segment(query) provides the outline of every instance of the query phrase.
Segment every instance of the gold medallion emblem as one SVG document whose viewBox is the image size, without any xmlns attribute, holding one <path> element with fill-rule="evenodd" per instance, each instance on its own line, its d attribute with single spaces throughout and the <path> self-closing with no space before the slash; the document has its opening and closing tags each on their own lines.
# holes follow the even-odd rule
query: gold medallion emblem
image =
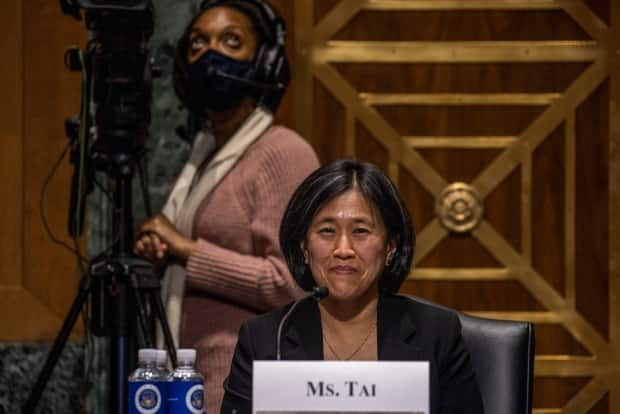
<svg viewBox="0 0 620 414">
<path fill-rule="evenodd" d="M 470 231 L 478 225 L 482 218 L 483 212 L 483 206 L 476 190 L 468 184 L 461 182 L 455 182 L 446 187 L 441 193 L 436 202 L 436 213 L 442 225 L 452 232 L 463 233 Z"/>
</svg>

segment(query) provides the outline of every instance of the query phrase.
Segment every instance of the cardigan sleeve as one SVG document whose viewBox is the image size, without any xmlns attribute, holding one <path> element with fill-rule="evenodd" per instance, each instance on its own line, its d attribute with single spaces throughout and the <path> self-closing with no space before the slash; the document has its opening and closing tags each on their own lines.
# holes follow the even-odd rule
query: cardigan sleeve
<svg viewBox="0 0 620 414">
<path fill-rule="evenodd" d="M 253 248 L 252 254 L 243 254 L 238 252 L 199 238 L 187 262 L 187 282 L 189 287 L 207 292 L 259 310 L 266 310 L 280 306 L 298 298 L 302 293 L 290 274 L 280 251 L 278 234 L 280 222 L 289 199 L 296 188 L 308 174 L 318 167 L 318 161 L 311 147 L 293 132 L 287 129 L 276 127 L 269 140 L 251 155 L 256 158 L 256 168 L 245 172 L 240 198 L 240 202 L 249 217 L 249 231 L 251 235 Z"/>
</svg>

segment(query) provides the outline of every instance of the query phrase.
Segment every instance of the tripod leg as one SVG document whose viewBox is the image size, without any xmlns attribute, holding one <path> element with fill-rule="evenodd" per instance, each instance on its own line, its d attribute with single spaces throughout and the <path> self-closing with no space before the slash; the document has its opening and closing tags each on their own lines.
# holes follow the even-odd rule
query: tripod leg
<svg viewBox="0 0 620 414">
<path fill-rule="evenodd" d="M 60 331 L 54 342 L 51 350 L 41 371 L 31 391 L 27 400 L 22 409 L 22 414 L 32 414 L 36 407 L 52 372 L 59 358 L 85 302 L 89 294 L 91 287 L 91 281 L 90 276 L 85 275 L 80 282 L 80 288 L 67 316 L 64 321 Z"/>
<path fill-rule="evenodd" d="M 132 285 L 131 287 L 135 301 L 137 309 L 138 319 L 142 333 L 143 338 L 147 348 L 154 348 L 154 343 L 153 336 L 150 328 L 148 325 L 145 304 L 139 288 L 137 280 L 136 279 L 137 277 L 134 273 L 131 277 Z"/>
<path fill-rule="evenodd" d="M 165 311 L 159 290 L 151 291 L 151 298 L 157 318 L 159 319 L 164 337 L 165 345 L 173 367 L 176 368 L 178 364 L 175 349 L 175 347 L 170 328 L 168 324 Z"/>
<path fill-rule="evenodd" d="M 130 337 L 123 335 L 119 335 L 110 337 L 110 354 L 111 358 L 110 373 L 110 408 L 112 414 L 126 414 L 128 411 L 128 403 L 127 375 L 129 363 L 128 358 L 128 350 L 132 348 Z"/>
<path fill-rule="evenodd" d="M 136 330 L 135 305 L 128 291 L 131 287 L 128 282 L 116 280 L 111 286 L 113 293 L 111 303 L 111 320 L 113 321 L 112 334 L 110 338 L 110 391 L 109 395 L 110 401 L 110 412 L 114 414 L 128 414 L 128 389 L 127 380 L 130 368 L 134 365 L 132 359 L 135 354 L 135 334 Z"/>
</svg>

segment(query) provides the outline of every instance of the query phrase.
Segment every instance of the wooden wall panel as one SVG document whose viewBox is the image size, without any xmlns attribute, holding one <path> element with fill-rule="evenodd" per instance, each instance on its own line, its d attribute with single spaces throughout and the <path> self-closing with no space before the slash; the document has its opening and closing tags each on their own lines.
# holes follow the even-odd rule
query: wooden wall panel
<svg viewBox="0 0 620 414">
<path fill-rule="evenodd" d="M 23 63 L 21 27 L 21 2 L 17 0 L 8 0 L 3 2 L 0 11 L 0 25 L 14 36 L 0 36 L 0 55 L 14 58 L 0 59 L 0 80 L 2 88 L 5 93 L 5 99 L 0 100 L 0 134 L 2 150 L 0 154 L 0 167 L 2 182 L 0 193 L 0 225 L 3 234 L 0 238 L 0 261 L 3 265 L 0 274 L 0 294 L 3 298 L 13 293 L 19 286 L 22 269 L 22 196 L 23 192 L 22 177 L 22 98 L 22 73 Z M 0 303 L 6 302 L 0 299 Z"/>
<path fill-rule="evenodd" d="M 610 93 L 609 110 L 610 145 L 609 150 L 609 188 L 610 194 L 608 203 L 610 224 L 609 229 L 609 253 L 611 257 L 608 267 L 610 275 L 609 286 L 610 291 L 615 293 L 610 295 L 609 310 L 609 319 L 610 339 L 617 344 L 620 339 L 620 295 L 616 294 L 620 288 L 620 262 L 615 255 L 620 249 L 620 204 L 620 150 L 620 4 L 616 1 L 612 1 L 610 5 L 610 24 L 611 30 L 609 54 L 610 58 L 610 70 L 609 89 Z M 609 381 L 612 391 L 608 397 L 610 407 L 620 407 L 620 381 Z"/>
<path fill-rule="evenodd" d="M 86 34 L 81 24 L 61 14 L 59 3 L 42 0 L 9 0 L 3 3 L 0 16 L 9 36 L 4 36 L 0 42 L 1 53 L 6 57 L 0 65 L 5 95 L 0 107 L 2 135 L 2 211 L 0 215 L 3 227 L 0 279 L 0 312 L 3 316 L 0 341 L 48 341 L 56 336 L 77 288 L 76 260 L 72 254 L 52 242 L 45 232 L 40 216 L 39 202 L 43 183 L 68 141 L 64 134 L 64 119 L 79 109 L 79 77 L 65 70 L 63 59 L 65 48 L 73 44 L 82 45 Z M 55 234 L 66 241 L 66 226 L 71 168 L 66 158 L 47 190 L 46 209 L 48 221 Z M 78 336 L 82 326 L 77 326 L 75 332 Z"/>
<path fill-rule="evenodd" d="M 70 45 L 84 46 L 85 30 L 83 23 L 74 21 L 71 17 L 62 15 L 58 3 L 41 0 L 24 1 L 24 48 L 26 52 L 24 63 L 24 113 L 26 121 L 24 128 L 24 143 L 29 167 L 24 172 L 25 187 L 32 190 L 25 193 L 24 204 L 26 215 L 24 233 L 28 249 L 24 272 L 24 286 L 58 315 L 62 315 L 67 305 L 76 293 L 76 260 L 71 253 L 57 245 L 52 244 L 48 235 L 44 232 L 39 215 L 40 189 L 53 164 L 69 141 L 64 132 L 64 122 L 66 118 L 79 110 L 80 74 L 69 72 L 64 66 L 64 52 Z M 57 176 L 50 184 L 46 200 L 48 222 L 58 237 L 71 244 L 67 236 L 66 226 L 69 203 L 71 165 L 66 158 L 61 164 Z M 37 47 L 42 38 L 46 39 L 47 47 Z"/>
<path fill-rule="evenodd" d="M 416 267 L 402 289 L 457 308 L 490 317 L 533 320 L 539 343 L 536 361 L 535 413 L 620 413 L 619 300 L 618 183 L 620 179 L 618 148 L 620 129 L 619 45 L 620 3 L 608 0 L 576 0 L 540 2 L 504 0 L 475 1 L 303 0 L 295 2 L 295 49 L 297 64 L 294 98 L 296 127 L 313 142 L 323 162 L 350 155 L 377 163 L 396 181 L 413 213 L 418 237 Z M 482 221 L 471 230 L 462 232 L 445 228 L 435 206 L 456 181 L 467 183 L 472 200 L 480 201 Z"/>
<path fill-rule="evenodd" d="M 575 127 L 576 135 L 584 138 L 576 141 L 575 192 L 578 196 L 575 201 L 576 220 L 575 225 L 575 273 L 582 276 L 576 279 L 575 290 L 581 294 L 576 296 L 576 307 L 583 316 L 607 338 L 609 327 L 609 309 L 608 301 L 597 301 L 592 299 L 608 297 L 610 276 L 609 269 L 610 257 L 609 234 L 610 224 L 609 209 L 618 208 L 609 204 L 609 175 L 610 171 L 609 156 L 609 82 L 603 82 L 575 113 Z"/>
</svg>

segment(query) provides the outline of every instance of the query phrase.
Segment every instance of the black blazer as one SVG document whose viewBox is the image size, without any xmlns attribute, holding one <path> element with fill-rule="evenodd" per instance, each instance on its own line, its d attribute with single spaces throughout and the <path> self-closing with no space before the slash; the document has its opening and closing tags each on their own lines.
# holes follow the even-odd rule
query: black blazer
<svg viewBox="0 0 620 414">
<path fill-rule="evenodd" d="M 377 325 L 378 359 L 398 361 L 430 361 L 430 402 L 431 414 L 483 414 L 482 401 L 471 363 L 462 338 L 460 323 L 456 313 L 413 301 L 402 296 L 387 294 L 380 297 L 378 305 Z M 276 340 L 278 324 L 291 305 L 254 318 L 242 325 L 229 376 L 224 384 L 225 392 L 221 413 L 251 413 L 252 401 L 252 361 L 257 360 L 276 360 Z M 281 360 L 323 360 L 323 343 L 320 314 L 316 300 L 306 299 L 300 302 L 285 324 L 281 338 Z"/>
</svg>

